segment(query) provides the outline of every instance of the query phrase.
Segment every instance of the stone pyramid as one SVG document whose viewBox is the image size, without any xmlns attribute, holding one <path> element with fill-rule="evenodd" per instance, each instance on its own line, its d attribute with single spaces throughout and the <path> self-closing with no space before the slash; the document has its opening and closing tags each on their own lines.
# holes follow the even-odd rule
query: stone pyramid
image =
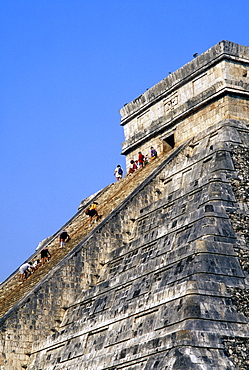
<svg viewBox="0 0 249 370">
<path fill-rule="evenodd" d="M 249 100 L 249 48 L 226 41 L 222 41 L 175 72 L 121 109 L 121 121 L 125 134 L 122 153 L 127 157 L 127 171 L 131 159 L 136 158 L 138 150 L 147 153 L 152 145 L 158 150 L 158 158 L 119 182 L 111 185 L 82 202 L 77 213 L 62 229 L 67 228 L 72 238 L 65 249 L 58 250 L 58 232 L 45 243 L 52 252 L 51 260 L 29 277 L 22 286 L 18 285 L 18 271 L 14 272 L 0 287 L 0 339 L 0 369 L 13 370 L 24 368 L 31 370 L 83 370 L 222 369 L 249 369 L 249 338 L 248 323 L 249 311 L 248 286 L 249 256 L 248 240 L 249 220 L 248 204 L 249 174 Z M 84 210 L 94 200 L 99 202 L 102 219 L 90 229 Z M 35 259 L 39 251 L 29 258 Z"/>
</svg>

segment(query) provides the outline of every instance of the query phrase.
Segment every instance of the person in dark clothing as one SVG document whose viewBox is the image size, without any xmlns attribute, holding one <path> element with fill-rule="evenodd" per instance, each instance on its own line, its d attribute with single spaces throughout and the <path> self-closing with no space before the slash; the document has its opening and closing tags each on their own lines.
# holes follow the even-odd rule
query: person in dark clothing
<svg viewBox="0 0 249 370">
<path fill-rule="evenodd" d="M 62 248 L 65 244 L 67 242 L 70 240 L 70 237 L 68 233 L 66 232 L 68 231 L 63 230 L 60 234 L 59 239 L 60 237 L 60 248 Z"/>
<path fill-rule="evenodd" d="M 51 256 L 51 255 L 47 248 L 44 248 L 41 252 L 41 261 L 43 266 L 45 263 L 46 262 L 48 262 Z"/>
<path fill-rule="evenodd" d="M 151 149 L 151 161 L 153 161 L 156 157 L 157 159 L 157 152 L 153 147 L 149 148 Z"/>
<path fill-rule="evenodd" d="M 98 203 L 97 202 L 93 202 L 90 207 L 86 210 L 86 213 L 89 217 L 89 226 L 91 226 L 92 221 L 93 217 L 95 217 L 95 221 L 97 222 L 99 218 L 100 217 L 98 213 L 97 208 Z"/>
</svg>

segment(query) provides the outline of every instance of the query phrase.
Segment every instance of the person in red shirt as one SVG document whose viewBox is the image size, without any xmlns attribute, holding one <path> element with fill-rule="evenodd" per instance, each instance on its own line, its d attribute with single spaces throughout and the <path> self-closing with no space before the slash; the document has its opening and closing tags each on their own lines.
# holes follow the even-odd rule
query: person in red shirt
<svg viewBox="0 0 249 370">
<path fill-rule="evenodd" d="M 138 154 L 138 161 L 140 169 L 142 166 L 143 168 L 144 160 L 144 156 L 140 151 Z"/>
<path fill-rule="evenodd" d="M 130 161 L 131 167 L 129 168 L 128 175 L 134 172 L 137 168 L 137 166 L 135 162 L 133 161 L 135 160 L 132 160 Z"/>
</svg>

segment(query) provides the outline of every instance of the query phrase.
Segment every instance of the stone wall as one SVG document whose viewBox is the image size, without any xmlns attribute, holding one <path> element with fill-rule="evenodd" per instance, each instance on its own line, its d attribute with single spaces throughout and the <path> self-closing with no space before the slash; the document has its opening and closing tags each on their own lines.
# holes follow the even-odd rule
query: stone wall
<svg viewBox="0 0 249 370">
<path fill-rule="evenodd" d="M 234 249 L 240 244 L 229 218 L 238 207 L 230 182 L 238 179 L 231 156 L 233 143 L 248 144 L 248 130 L 244 124 L 228 120 L 219 123 L 196 136 L 183 151 L 163 162 L 154 175 L 139 186 L 101 228 L 89 249 L 102 246 L 106 252 L 97 285 L 85 291 L 78 291 L 65 309 L 65 314 L 57 331 L 43 342 L 34 343 L 28 369 L 147 369 L 161 368 L 176 369 L 234 369 L 239 357 L 231 354 L 234 337 L 240 343 L 246 343 L 248 336 L 248 321 L 244 312 L 239 311 L 233 300 L 232 292 L 245 290 L 245 278 Z"/>
<path fill-rule="evenodd" d="M 96 229 L 94 233 L 81 243 L 49 273 L 47 277 L 2 320 L 1 342 L 2 348 L 2 369 L 15 370 L 22 366 L 32 370 L 51 369 L 147 369 L 157 368 L 180 369 L 202 368 L 233 369 L 241 360 L 246 352 L 248 337 L 248 321 L 246 301 L 246 243 L 243 237 L 246 233 L 247 208 L 242 204 L 241 197 L 248 197 L 240 182 L 241 173 L 233 166 L 241 163 L 241 170 L 245 168 L 244 152 L 248 147 L 248 130 L 245 124 L 237 121 L 226 120 L 216 124 L 195 136 L 182 150 L 176 150 L 157 167 L 153 174 L 146 178 Z M 243 175 L 245 190 L 247 185 L 247 175 Z M 237 253 L 242 250 L 242 254 L 238 260 Z M 241 296 L 239 305 L 238 292 Z"/>
<path fill-rule="evenodd" d="M 154 86 L 132 102 L 124 106 L 120 112 L 122 117 L 121 123 L 124 127 L 125 140 L 122 153 L 126 155 L 128 168 L 131 159 L 137 158 L 137 153 L 139 149 L 145 154 L 150 153 L 150 146 L 155 146 L 159 154 L 165 150 L 165 140 L 170 134 L 175 134 L 175 146 L 206 128 L 224 119 L 234 119 L 248 121 L 248 102 L 249 86 L 248 82 L 249 68 L 249 48 L 227 42 L 222 41 Z"/>
<path fill-rule="evenodd" d="M 59 265 L 50 272 L 45 280 L 29 294 L 30 296 L 22 301 L 1 320 L 1 364 L 5 369 L 5 364 L 8 369 L 18 369 L 26 364 L 30 353 L 32 344 L 36 339 L 40 341 L 58 328 L 64 314 L 64 308 L 70 304 L 71 300 L 75 298 L 76 293 L 95 285 L 99 275 L 99 270 L 102 266 L 104 258 L 102 254 L 103 249 L 107 253 L 110 246 L 113 242 L 118 243 L 121 230 L 117 231 L 113 230 L 113 226 L 109 223 L 109 227 L 105 228 L 104 235 L 100 242 L 97 233 L 90 238 L 84 243 L 84 247 L 80 246 L 78 250 L 68 257 L 66 263 L 62 261 Z"/>
<path fill-rule="evenodd" d="M 0 368 L 8 370 L 19 369 L 28 363 L 33 341 L 42 341 L 59 327 L 65 312 L 64 307 L 68 306 L 74 298 L 77 292 L 86 289 L 95 284 L 101 266 L 99 260 L 101 260 L 98 246 L 93 243 L 96 236 L 87 242 L 84 248 L 77 251 L 69 258 L 67 263 L 63 263 L 63 261 L 50 271 L 46 278 L 30 292 L 28 297 L 25 297 L 4 316 L 0 321 Z"/>
<path fill-rule="evenodd" d="M 233 160 L 237 174 L 237 176 L 231 180 L 232 187 L 237 201 L 237 209 L 229 214 L 238 241 L 234 248 L 237 254 L 241 266 L 246 277 L 246 284 L 244 289 L 238 288 L 229 288 L 228 290 L 232 297 L 232 302 L 237 308 L 238 312 L 242 312 L 249 319 L 249 282 L 248 278 L 249 274 L 249 215 L 248 211 L 249 193 L 249 171 L 248 167 L 249 159 L 249 149 L 247 145 L 232 145 L 231 150 Z M 249 338 L 233 337 L 224 337 L 224 343 L 227 349 L 228 356 L 231 357 L 236 366 L 241 369 L 249 369 Z M 246 131 L 243 134 L 245 138 L 248 134 Z"/>
</svg>

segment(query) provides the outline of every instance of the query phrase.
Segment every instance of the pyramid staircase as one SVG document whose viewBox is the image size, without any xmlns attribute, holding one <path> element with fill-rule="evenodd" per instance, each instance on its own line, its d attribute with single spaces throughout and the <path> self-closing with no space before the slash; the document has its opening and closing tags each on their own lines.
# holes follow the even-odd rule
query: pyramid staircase
<svg viewBox="0 0 249 370">
<path fill-rule="evenodd" d="M 42 245 L 42 249 L 46 246 L 49 250 L 51 254 L 51 259 L 46 263 L 35 271 L 25 280 L 23 284 L 19 284 L 19 272 L 18 268 L 0 287 L 0 317 L 2 317 L 40 281 L 48 274 L 51 269 L 55 266 L 71 251 L 76 247 L 81 240 L 95 228 L 98 224 L 94 223 L 89 228 L 89 219 L 85 212 L 85 210 L 91 201 L 97 201 L 99 205 L 98 210 L 101 222 L 140 184 L 172 154 L 179 151 L 181 147 L 163 154 L 157 158 L 152 162 L 148 163 L 144 168 L 139 169 L 129 176 L 125 176 L 122 180 L 112 184 L 106 187 L 82 207 L 72 219 L 59 230 L 66 229 L 72 239 L 65 244 L 64 248 L 59 248 L 59 235 L 60 231 L 55 234 L 46 245 Z M 40 251 L 37 251 L 27 260 L 33 262 L 40 258 Z"/>
</svg>

